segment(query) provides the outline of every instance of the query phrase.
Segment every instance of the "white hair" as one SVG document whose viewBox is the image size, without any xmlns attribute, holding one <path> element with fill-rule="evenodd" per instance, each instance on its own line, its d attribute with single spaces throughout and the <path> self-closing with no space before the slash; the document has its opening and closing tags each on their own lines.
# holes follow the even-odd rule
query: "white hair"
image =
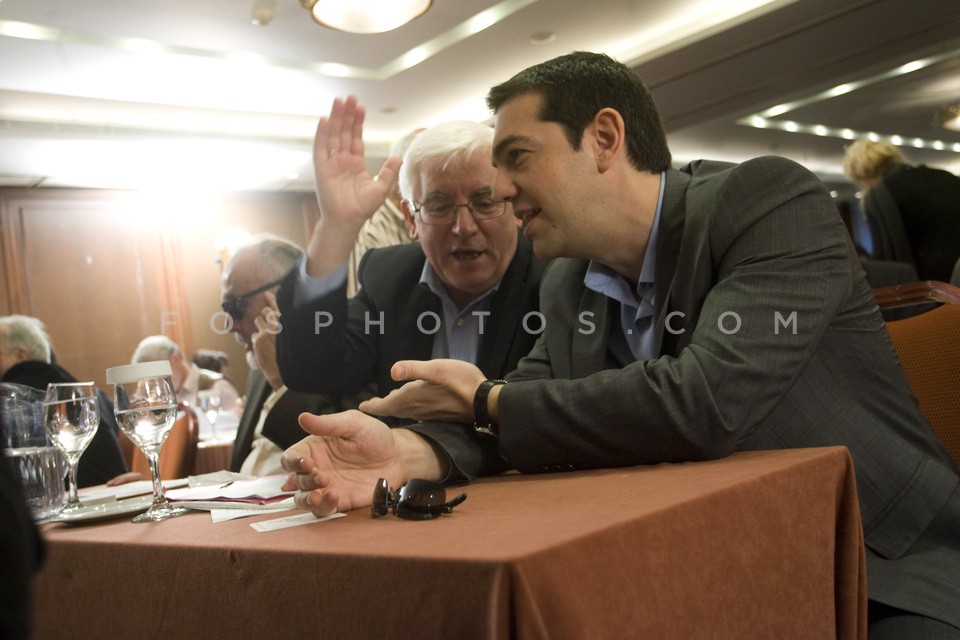
<svg viewBox="0 0 960 640">
<path fill-rule="evenodd" d="M 21 347 L 26 349 L 29 360 L 41 361 L 47 363 L 51 363 L 51 340 L 45 329 L 44 323 L 36 318 L 23 315 L 12 315 L 0 317 L 0 333 L 3 337 L 3 346 L 7 353 Z"/>
<path fill-rule="evenodd" d="M 479 151 L 486 151 L 489 155 L 493 142 L 493 129 L 486 125 L 470 121 L 450 121 L 435 125 L 419 133 L 414 139 L 405 153 L 399 175 L 400 191 L 404 199 L 411 200 L 415 197 L 414 192 L 422 166 L 425 162 L 438 159 L 442 160 L 441 169 L 456 168 L 463 166 Z"/>
<path fill-rule="evenodd" d="M 136 348 L 131 359 L 131 363 L 137 363 L 168 360 L 173 353 L 182 353 L 180 347 L 168 337 L 164 335 L 153 335 L 143 339 Z"/>
</svg>

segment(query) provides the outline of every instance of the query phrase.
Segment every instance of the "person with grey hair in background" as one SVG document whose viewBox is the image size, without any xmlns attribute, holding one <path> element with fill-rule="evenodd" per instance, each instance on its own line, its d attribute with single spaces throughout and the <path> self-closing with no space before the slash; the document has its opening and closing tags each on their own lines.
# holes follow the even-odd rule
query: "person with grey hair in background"
<svg viewBox="0 0 960 640">
<path fill-rule="evenodd" d="M 229 328 L 244 346 L 250 371 L 247 381 L 244 407 L 239 424 L 230 467 L 231 471 L 260 476 L 281 473 L 280 458 L 284 450 L 305 436 L 298 423 L 298 417 L 301 412 L 330 413 L 356 407 L 358 402 L 349 403 L 336 396 L 314 393 L 304 393 L 288 389 L 281 377 L 276 358 L 276 333 L 281 330 L 280 316 L 272 290 L 278 287 L 283 276 L 295 267 L 304 252 L 297 245 L 277 236 L 261 234 L 237 250 L 225 264 L 221 277 L 222 309 L 229 317 Z"/>
<path fill-rule="evenodd" d="M 216 372 L 203 369 L 187 359 L 180 346 L 166 335 L 153 335 L 145 338 L 138 344 L 131 359 L 132 363 L 167 360 L 170 364 L 172 373 L 171 378 L 178 401 L 196 408 L 198 392 L 209 390 L 219 395 L 222 409 L 239 417 L 242 411 L 239 393 L 232 383 L 225 379 L 223 375 Z"/>
<path fill-rule="evenodd" d="M 72 374 L 54 361 L 51 341 L 41 320 L 23 315 L 0 316 L 0 382 L 21 384 L 45 391 L 49 383 L 69 383 L 78 381 Z M 129 471 L 119 444 L 119 432 L 114 413 L 112 401 L 98 389 L 100 421 L 96 434 L 82 455 L 78 464 L 77 483 L 79 487 L 99 485 L 115 479 Z"/>
<path fill-rule="evenodd" d="M 279 369 L 290 388 L 331 393 L 356 393 L 374 380 L 379 394 L 385 394 L 398 385 L 389 374 L 394 361 L 409 358 L 454 358 L 474 363 L 493 378 L 511 371 L 535 343 L 537 321 L 527 317 L 538 312 L 540 279 L 545 265 L 533 256 L 530 244 L 521 237 L 509 204 L 493 197 L 494 170 L 490 162 L 493 134 L 491 127 L 470 121 L 443 122 L 418 133 L 402 159 L 389 158 L 375 179 L 366 173 L 362 137 L 364 110 L 353 96 L 334 102 L 330 115 L 320 119 L 314 145 L 314 169 L 321 214 L 300 267 L 285 278 L 277 296 L 285 327 L 278 338 Z M 402 212 L 415 243 L 367 251 L 359 267 L 360 291 L 349 299 L 346 287 L 347 258 L 359 229 L 385 199 L 399 170 Z"/>
<path fill-rule="evenodd" d="M 946 170 L 909 164 L 900 149 L 892 144 L 864 139 L 853 143 L 845 150 L 844 173 L 863 190 L 862 205 L 870 228 L 873 244 L 872 259 L 905 262 L 915 265 L 918 279 L 949 282 L 955 265 L 960 257 L 960 178 Z"/>
</svg>

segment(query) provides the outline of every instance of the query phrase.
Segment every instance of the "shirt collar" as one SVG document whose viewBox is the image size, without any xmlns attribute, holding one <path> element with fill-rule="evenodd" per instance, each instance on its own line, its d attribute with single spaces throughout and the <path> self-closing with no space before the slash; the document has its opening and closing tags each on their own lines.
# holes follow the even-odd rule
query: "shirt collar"
<svg viewBox="0 0 960 640">
<path fill-rule="evenodd" d="M 446 288 L 445 284 L 432 266 L 429 260 L 425 260 L 424 265 L 419 282 L 420 286 L 432 292 L 439 297 L 445 306 L 453 309 L 457 308 Z M 463 309 L 458 311 L 458 314 L 462 314 L 470 309 L 498 290 L 502 279 L 480 295 L 472 302 Z"/>
<path fill-rule="evenodd" d="M 585 287 L 623 302 L 629 301 L 635 306 L 636 301 L 624 282 L 612 268 L 598 261 L 591 260 L 584 279 Z M 656 261 L 656 254 L 658 233 L 665 188 L 666 171 L 660 173 L 660 186 L 657 205 L 638 281 L 636 285 L 636 292 L 642 299 L 652 295 Z"/>
</svg>

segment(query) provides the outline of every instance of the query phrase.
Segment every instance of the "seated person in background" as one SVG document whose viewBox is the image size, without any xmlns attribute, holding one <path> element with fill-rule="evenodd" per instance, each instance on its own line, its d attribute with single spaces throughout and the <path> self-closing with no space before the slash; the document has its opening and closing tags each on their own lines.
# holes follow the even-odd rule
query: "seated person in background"
<svg viewBox="0 0 960 640">
<path fill-rule="evenodd" d="M 238 391 L 222 374 L 202 368 L 187 360 L 181 349 L 175 342 L 165 335 L 154 335 L 143 339 L 136 348 L 131 361 L 137 363 L 165 360 L 169 360 L 172 371 L 172 379 L 178 401 L 197 408 L 197 392 L 203 390 L 212 390 L 221 397 L 221 409 L 239 416 L 243 410 Z"/>
<path fill-rule="evenodd" d="M 218 373 L 236 389 L 236 385 L 230 377 L 229 373 L 230 363 L 230 359 L 228 354 L 222 351 L 209 349 L 198 349 L 190 360 L 202 369 Z M 243 409 L 243 399 L 241 396 L 237 402 L 235 414 L 239 417 Z"/>
<path fill-rule="evenodd" d="M 400 170 L 401 205 L 415 243 L 367 251 L 359 268 L 361 289 L 353 299 L 346 294 L 347 260 L 359 229 L 384 201 L 397 171 L 399 158 L 388 158 L 376 180 L 366 174 L 362 141 L 363 110 L 354 96 L 334 102 L 330 115 L 320 119 L 314 144 L 315 183 L 321 214 L 300 267 L 285 277 L 277 297 L 284 327 L 277 337 L 280 371 L 289 388 L 354 395 L 374 380 L 381 395 L 398 385 L 390 376 L 390 366 L 399 359 L 458 358 L 475 364 L 492 378 L 510 372 L 533 345 L 538 327 L 536 315 L 543 263 L 533 257 L 530 244 L 521 237 L 509 205 L 493 197 L 495 172 L 489 162 L 493 132 L 488 126 L 470 122 L 443 122 L 420 133 L 409 146 Z"/>
<path fill-rule="evenodd" d="M 229 356 L 223 351 L 207 349 L 198 349 L 190 360 L 202 369 L 219 373 L 226 378 L 228 375 L 229 363 Z"/>
<path fill-rule="evenodd" d="M 0 317 L 0 382 L 16 383 L 43 390 L 51 383 L 79 382 L 74 376 L 53 361 L 51 342 L 42 322 L 36 318 L 20 315 Z M 100 421 L 96 434 L 80 458 L 77 473 L 77 486 L 84 487 L 103 484 L 129 471 L 118 441 L 119 430 L 117 425 L 112 401 L 98 389 Z M 126 479 L 139 479 L 138 475 Z"/>
<path fill-rule="evenodd" d="M 920 280 L 949 281 L 954 264 L 960 257 L 960 177 L 941 169 L 909 165 L 900 150 L 892 144 L 859 139 L 845 150 L 844 167 L 845 174 L 864 190 L 863 207 L 869 223 L 874 244 L 873 258 L 914 263 Z"/>
<path fill-rule="evenodd" d="M 263 476 L 283 472 L 280 462 L 282 451 L 305 436 L 298 423 L 298 415 L 305 412 L 326 414 L 357 406 L 357 402 L 345 403 L 338 397 L 290 390 L 284 384 L 276 363 L 276 333 L 279 329 L 279 315 L 270 289 L 277 287 L 282 276 L 295 267 L 303 251 L 290 241 L 261 234 L 242 247 L 227 261 L 222 274 L 221 287 L 224 312 L 229 315 L 231 330 L 246 349 L 247 361 L 251 368 L 246 387 L 246 400 L 236 436 L 230 470 L 247 474 Z"/>
<path fill-rule="evenodd" d="M 508 198 L 541 260 L 555 258 L 542 279 L 541 303 L 546 329 L 504 385 L 467 363 L 447 360 L 397 362 L 392 375 L 409 382 L 385 398 L 361 404 L 363 412 L 443 421 L 390 430 L 362 412 L 300 418 L 312 435 L 284 455 L 298 503 L 320 514 L 368 505 L 379 476 L 395 487 L 411 477 L 462 479 L 511 467 L 527 473 L 715 459 L 739 451 L 842 445 L 854 460 L 865 545 L 871 638 L 957 638 L 960 634 L 960 483 L 956 466 L 919 411 L 853 249 L 852 242 L 819 178 L 783 158 L 763 157 L 737 165 L 702 160 L 674 170 L 661 121 L 648 90 L 628 67 L 603 55 L 577 52 L 534 66 L 491 90 L 487 101 L 496 114 L 493 160 L 497 168 L 495 196 Z M 486 447 L 475 440 L 477 427 L 489 434 Z"/>
<path fill-rule="evenodd" d="M 347 295 L 352 298 L 359 288 L 358 272 L 360 262 L 367 250 L 408 243 L 413 240 L 408 231 L 408 226 L 401 208 L 401 196 L 398 183 L 394 182 L 382 204 L 371 217 L 366 220 L 358 233 L 350 255 L 347 273 Z M 390 156 L 401 158 L 413 140 L 424 129 L 420 128 L 413 131 L 394 143 L 390 150 Z"/>
</svg>

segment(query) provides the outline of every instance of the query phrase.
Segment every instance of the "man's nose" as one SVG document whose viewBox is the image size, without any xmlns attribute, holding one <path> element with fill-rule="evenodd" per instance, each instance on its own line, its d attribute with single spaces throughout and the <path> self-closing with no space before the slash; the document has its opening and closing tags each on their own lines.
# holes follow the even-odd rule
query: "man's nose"
<svg viewBox="0 0 960 640">
<path fill-rule="evenodd" d="M 467 205 L 461 205 L 456 209 L 455 218 L 453 226 L 453 232 L 457 235 L 462 237 L 471 235 L 477 232 L 478 226 L 472 212 Z"/>
<path fill-rule="evenodd" d="M 514 182 L 509 177 L 505 171 L 498 169 L 493 184 L 493 191 L 492 195 L 495 200 L 502 200 L 510 202 L 517 196 L 518 190 Z"/>
</svg>

